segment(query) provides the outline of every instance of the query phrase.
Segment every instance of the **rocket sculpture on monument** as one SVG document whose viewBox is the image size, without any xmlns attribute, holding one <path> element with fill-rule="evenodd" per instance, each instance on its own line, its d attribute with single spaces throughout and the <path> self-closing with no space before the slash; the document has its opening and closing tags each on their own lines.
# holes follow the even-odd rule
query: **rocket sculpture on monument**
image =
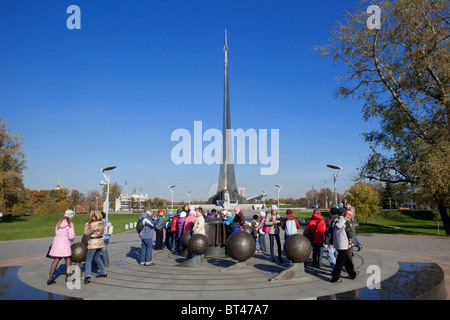
<svg viewBox="0 0 450 320">
<path fill-rule="evenodd" d="M 230 131 L 231 125 L 229 95 L 228 74 L 228 57 L 227 34 L 225 29 L 224 59 L 224 103 L 223 126 L 223 130 L 222 134 L 223 138 L 223 145 L 222 160 L 218 184 L 217 193 L 208 200 L 208 203 L 216 204 L 219 201 L 225 201 L 233 203 L 237 201 L 239 204 L 248 203 L 245 197 L 242 197 L 237 190 L 235 174 L 234 169 L 232 136 Z"/>
</svg>

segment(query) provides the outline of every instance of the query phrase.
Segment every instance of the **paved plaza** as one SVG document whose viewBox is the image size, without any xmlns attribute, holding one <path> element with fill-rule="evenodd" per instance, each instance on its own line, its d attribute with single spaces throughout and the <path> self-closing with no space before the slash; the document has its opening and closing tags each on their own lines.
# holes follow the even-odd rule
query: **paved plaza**
<svg viewBox="0 0 450 320">
<path fill-rule="evenodd" d="M 22 266 L 17 270 L 17 278 L 27 286 L 65 297 L 88 299 L 138 299 L 165 300 L 169 299 L 184 300 L 265 300 L 269 298 L 273 300 L 318 299 L 332 299 L 343 292 L 357 297 L 363 287 L 367 292 L 367 285 L 373 271 L 369 266 L 379 266 L 381 282 L 399 274 L 399 268 L 406 262 L 419 262 L 434 263 L 443 270 L 444 281 L 441 286 L 449 292 L 450 256 L 448 250 L 450 239 L 416 236 L 359 234 L 358 239 L 364 247 L 360 252 L 355 252 L 354 260 L 355 268 L 359 271 L 359 275 L 354 281 L 344 272 L 341 277 L 342 283 L 334 284 L 329 282 L 331 271 L 329 264 L 324 253 L 324 267 L 319 269 L 311 267 L 311 261 L 305 261 L 306 276 L 300 279 L 272 281 L 268 281 L 289 266 L 287 259 L 283 254 L 284 262 L 271 263 L 269 254 L 256 253 L 247 262 L 246 268 L 233 271 L 222 271 L 236 263 L 232 258 L 204 258 L 202 268 L 184 268 L 176 266 L 187 259 L 168 250 L 153 251 L 153 260 L 155 266 L 139 266 L 138 261 L 140 242 L 135 230 L 113 235 L 109 247 L 110 265 L 107 278 L 92 278 L 91 284 L 81 284 L 79 288 L 68 288 L 64 280 L 65 266 L 61 263 L 57 270 L 57 283 L 50 286 L 46 284 L 51 262 L 45 255 L 52 239 L 43 239 L 0 242 L 0 267 Z M 77 236 L 74 242 L 79 242 L 82 236 Z M 247 212 L 245 217 L 250 217 L 253 212 Z M 266 238 L 268 250 L 270 242 Z M 408 283 L 404 283 L 402 287 L 408 287 Z M 372 289 L 374 293 L 379 289 Z"/>
</svg>

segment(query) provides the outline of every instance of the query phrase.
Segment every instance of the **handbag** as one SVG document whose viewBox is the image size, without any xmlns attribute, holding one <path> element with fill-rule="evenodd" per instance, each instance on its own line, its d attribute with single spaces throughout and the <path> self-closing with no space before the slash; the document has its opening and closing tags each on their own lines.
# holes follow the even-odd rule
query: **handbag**
<svg viewBox="0 0 450 320">
<path fill-rule="evenodd" d="M 52 246 L 53 245 L 50 245 L 48 251 L 46 255 L 47 258 L 49 258 L 53 259 L 54 258 L 49 255 L 49 254 L 51 250 Z"/>
<path fill-rule="evenodd" d="M 310 233 L 306 231 L 306 228 L 303 234 L 306 238 L 307 237 L 310 242 L 312 242 L 315 238 L 315 233 L 317 229 L 320 222 L 320 220 L 319 220 L 316 225 L 316 227 L 313 233 Z"/>
</svg>

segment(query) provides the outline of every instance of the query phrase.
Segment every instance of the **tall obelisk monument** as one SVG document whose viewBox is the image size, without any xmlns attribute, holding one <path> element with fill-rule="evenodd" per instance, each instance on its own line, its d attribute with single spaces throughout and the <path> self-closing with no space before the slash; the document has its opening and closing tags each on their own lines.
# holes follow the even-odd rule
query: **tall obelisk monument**
<svg viewBox="0 0 450 320">
<path fill-rule="evenodd" d="M 223 145 L 222 160 L 219 177 L 217 193 L 207 201 L 210 203 L 216 204 L 217 200 L 221 201 L 226 200 L 233 202 L 238 201 L 238 203 L 248 203 L 246 199 L 239 194 L 237 189 L 234 169 L 232 136 L 230 131 L 231 125 L 229 95 L 228 68 L 228 55 L 227 34 L 225 29 L 224 58 L 224 102 L 223 125 Z"/>
</svg>

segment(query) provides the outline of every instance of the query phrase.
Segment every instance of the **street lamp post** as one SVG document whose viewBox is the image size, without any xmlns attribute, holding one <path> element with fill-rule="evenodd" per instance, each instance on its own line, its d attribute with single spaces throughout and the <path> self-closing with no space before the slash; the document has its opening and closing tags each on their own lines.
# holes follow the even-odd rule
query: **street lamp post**
<svg viewBox="0 0 450 320">
<path fill-rule="evenodd" d="M 106 213 L 106 219 L 108 219 L 109 213 L 109 190 L 110 176 L 105 174 L 105 171 L 109 171 L 114 169 L 117 167 L 115 166 L 109 166 L 111 167 L 106 167 L 101 169 L 101 172 L 105 178 L 106 182 L 101 181 L 100 185 L 107 185 L 106 204 L 106 210 L 105 215 Z"/>
<path fill-rule="evenodd" d="M 336 181 L 342 169 L 342 167 L 334 165 L 328 165 L 326 166 L 332 169 L 339 170 L 337 173 L 333 174 L 334 182 L 334 204 L 336 208 L 337 206 L 337 202 L 336 185 Z"/>
<path fill-rule="evenodd" d="M 278 206 L 278 213 L 280 209 L 279 199 L 279 195 L 280 191 L 282 188 L 282 186 L 277 184 L 274 185 L 278 188 L 278 202 L 277 200 Z"/>
<path fill-rule="evenodd" d="M 263 201 L 263 208 L 266 209 L 265 200 L 266 199 L 263 199 L 264 198 L 266 197 L 266 191 L 264 190 L 260 191 L 262 192 L 262 196 Z"/>
<path fill-rule="evenodd" d="M 172 214 L 173 212 L 173 191 L 172 189 L 177 186 L 175 185 L 170 186 L 168 187 L 171 192 L 172 201 L 171 208 Z"/>
<path fill-rule="evenodd" d="M 186 193 L 188 197 L 188 205 L 190 208 L 190 195 L 191 191 L 187 191 Z"/>
</svg>

